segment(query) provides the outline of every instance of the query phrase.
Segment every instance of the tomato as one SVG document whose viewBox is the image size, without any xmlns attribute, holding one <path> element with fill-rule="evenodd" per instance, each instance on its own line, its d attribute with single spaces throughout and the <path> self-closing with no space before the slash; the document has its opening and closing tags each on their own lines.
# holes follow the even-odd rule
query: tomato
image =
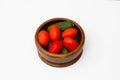
<svg viewBox="0 0 120 80">
<path fill-rule="evenodd" d="M 58 41 L 55 41 L 50 45 L 49 52 L 57 54 L 62 50 L 62 45 L 63 47 L 62 43 L 63 42 L 61 42 L 57 40 Z"/>
<path fill-rule="evenodd" d="M 41 30 L 38 34 L 38 42 L 43 46 L 47 46 L 49 41 L 49 33 L 47 31 L 43 30 Z"/>
<path fill-rule="evenodd" d="M 68 37 L 72 37 L 72 38 L 76 36 L 78 32 L 75 28 L 69 28 L 65 30 L 64 30 L 62 34 L 62 38 Z"/>
<path fill-rule="evenodd" d="M 50 38 L 52 41 L 59 40 L 60 36 L 60 28 L 59 27 L 54 25 L 54 26 L 51 27 L 49 32 L 50 36 Z"/>
<path fill-rule="evenodd" d="M 64 37 L 63 44 L 69 51 L 73 51 L 74 50 L 78 47 L 78 43 L 73 39 L 69 37 L 66 37 L 65 39 Z"/>
</svg>

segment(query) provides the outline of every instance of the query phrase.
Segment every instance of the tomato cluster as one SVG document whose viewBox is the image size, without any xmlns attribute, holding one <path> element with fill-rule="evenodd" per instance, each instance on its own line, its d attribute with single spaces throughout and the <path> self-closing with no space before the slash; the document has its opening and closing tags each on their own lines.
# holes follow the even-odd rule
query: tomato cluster
<svg viewBox="0 0 120 80">
<path fill-rule="evenodd" d="M 63 27 L 62 30 L 61 30 L 60 26 L 56 25 L 52 25 L 52 27 L 51 25 L 49 31 L 45 30 L 41 30 L 38 34 L 38 42 L 39 42 L 41 46 L 45 47 L 46 45 L 48 47 L 48 51 L 51 53 L 56 54 L 62 53 L 61 54 L 67 53 L 68 51 L 72 51 L 76 49 L 78 47 L 78 43 L 74 38 L 77 36 L 78 32 L 76 28 L 72 27 L 66 28 L 68 29 L 63 30 Z"/>
</svg>

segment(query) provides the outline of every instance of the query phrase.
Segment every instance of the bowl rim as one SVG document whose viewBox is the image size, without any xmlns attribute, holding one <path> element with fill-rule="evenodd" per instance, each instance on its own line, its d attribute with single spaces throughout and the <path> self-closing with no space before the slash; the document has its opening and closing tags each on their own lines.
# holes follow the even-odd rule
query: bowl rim
<svg viewBox="0 0 120 80">
<path fill-rule="evenodd" d="M 70 56 L 78 52 L 79 52 L 79 49 L 80 51 L 83 47 L 85 40 L 85 35 L 83 30 L 79 24 L 72 20 L 67 18 L 52 18 L 48 20 L 47 20 L 40 25 L 37 29 L 35 33 L 35 43 L 37 47 L 37 50 L 38 48 L 41 53 L 42 51 L 42 53 L 52 57 L 59 58 L 65 58 Z M 55 20 L 65 20 L 73 22 L 74 26 L 75 25 L 79 28 L 81 35 L 81 39 L 79 44 L 77 48 L 74 50 L 66 54 L 54 54 L 49 52 L 42 47 L 39 43 L 37 39 L 37 36 L 39 32 L 42 27 L 43 26 L 47 23 L 52 22 L 50 21 L 54 21 Z"/>
</svg>

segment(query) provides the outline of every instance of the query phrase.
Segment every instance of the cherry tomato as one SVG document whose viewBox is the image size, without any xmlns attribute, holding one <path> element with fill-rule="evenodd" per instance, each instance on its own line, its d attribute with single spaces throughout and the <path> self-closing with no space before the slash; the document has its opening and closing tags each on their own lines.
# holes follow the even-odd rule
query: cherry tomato
<svg viewBox="0 0 120 80">
<path fill-rule="evenodd" d="M 78 32 L 75 28 L 69 28 L 65 30 L 62 34 L 62 38 L 68 37 L 72 37 L 72 38 L 76 36 Z"/>
<path fill-rule="evenodd" d="M 63 47 L 62 43 L 63 42 L 61 42 L 57 40 L 58 41 L 55 41 L 50 45 L 49 52 L 57 54 L 62 50 L 62 45 Z"/>
<path fill-rule="evenodd" d="M 47 31 L 43 30 L 41 30 L 38 34 L 38 42 L 43 46 L 47 46 L 49 41 L 49 33 Z"/>
<path fill-rule="evenodd" d="M 50 38 L 52 41 L 59 40 L 60 36 L 60 30 L 59 26 L 55 26 L 55 25 L 51 27 L 49 32 L 50 36 Z"/>
<path fill-rule="evenodd" d="M 78 45 L 78 43 L 73 39 L 69 37 L 66 37 L 65 39 L 64 37 L 63 44 L 69 51 L 72 51 L 76 49 Z"/>
</svg>

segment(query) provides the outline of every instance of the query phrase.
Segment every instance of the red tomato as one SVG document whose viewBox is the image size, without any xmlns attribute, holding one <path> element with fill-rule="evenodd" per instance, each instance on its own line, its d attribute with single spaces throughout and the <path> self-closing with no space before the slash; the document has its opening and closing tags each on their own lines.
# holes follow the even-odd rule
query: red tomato
<svg viewBox="0 0 120 80">
<path fill-rule="evenodd" d="M 69 51 L 72 51 L 76 49 L 78 45 L 78 43 L 73 39 L 69 37 L 66 37 L 65 39 L 64 37 L 63 44 Z"/>
<path fill-rule="evenodd" d="M 47 31 L 43 30 L 41 30 L 38 34 L 38 42 L 43 46 L 47 46 L 49 41 L 49 33 Z"/>
<path fill-rule="evenodd" d="M 62 43 L 63 42 L 61 42 L 57 40 L 58 41 L 55 41 L 50 45 L 49 52 L 57 54 L 62 50 L 62 45 L 63 47 Z"/>
<path fill-rule="evenodd" d="M 52 41 L 59 40 L 60 36 L 60 30 L 59 26 L 53 26 L 50 28 L 49 35 L 50 33 L 50 38 Z"/>
<path fill-rule="evenodd" d="M 62 38 L 68 37 L 72 37 L 72 38 L 76 36 L 78 32 L 75 28 L 69 28 L 65 30 L 62 34 Z"/>
</svg>

